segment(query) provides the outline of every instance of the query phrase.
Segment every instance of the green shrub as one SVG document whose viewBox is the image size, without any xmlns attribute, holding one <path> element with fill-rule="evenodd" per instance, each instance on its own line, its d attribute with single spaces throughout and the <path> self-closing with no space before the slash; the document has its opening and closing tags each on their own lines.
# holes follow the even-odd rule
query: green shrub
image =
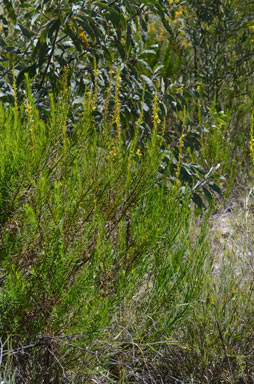
<svg viewBox="0 0 254 384">
<path fill-rule="evenodd" d="M 110 377 L 109 349 L 105 344 L 112 339 L 117 341 L 122 329 L 130 330 L 142 342 L 155 342 L 170 335 L 176 323 L 186 316 L 202 285 L 202 273 L 205 251 L 203 233 L 196 241 L 192 241 L 190 231 L 190 193 L 187 188 L 182 188 L 179 179 L 175 186 L 169 182 L 170 162 L 166 165 L 168 172 L 158 173 L 165 155 L 161 149 L 162 137 L 158 134 L 159 122 L 155 96 L 153 111 L 153 132 L 141 148 L 139 139 L 142 113 L 136 125 L 136 135 L 127 147 L 120 123 L 118 99 L 116 95 L 114 120 L 104 121 L 103 130 L 98 131 L 92 117 L 92 94 L 86 93 L 83 113 L 70 134 L 67 129 L 65 117 L 69 107 L 65 94 L 56 106 L 52 97 L 49 122 L 42 122 L 30 96 L 28 84 L 28 100 L 26 106 L 18 112 L 17 107 L 2 108 L 0 152 L 2 197 L 1 204 L 1 284 L 0 305 L 1 309 L 0 336 L 3 341 L 10 337 L 12 344 L 11 355 L 16 356 L 26 345 L 31 346 L 18 362 L 12 361 L 19 375 L 26 376 L 31 383 L 63 376 L 74 377 L 89 364 L 90 374 L 94 375 L 97 369 L 101 369 Z M 100 351 L 103 357 L 101 365 L 84 351 L 88 348 Z M 82 336 L 74 340 L 72 348 L 61 342 L 77 334 Z M 81 359 L 79 347 L 84 352 Z"/>
</svg>

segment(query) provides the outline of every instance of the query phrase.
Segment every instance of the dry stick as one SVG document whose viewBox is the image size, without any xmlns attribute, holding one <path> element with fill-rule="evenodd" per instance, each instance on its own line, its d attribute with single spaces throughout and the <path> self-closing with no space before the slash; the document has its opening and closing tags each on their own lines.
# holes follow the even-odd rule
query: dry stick
<svg viewBox="0 0 254 384">
<path fill-rule="evenodd" d="M 21 353 L 24 354 L 24 351 L 27 350 L 35 348 L 41 346 L 45 346 L 45 342 L 42 340 L 39 341 L 39 342 L 32 344 L 20 347 L 16 349 L 14 349 L 10 351 L 6 350 L 2 350 L 1 354 L 2 356 L 3 357 L 8 356 L 10 353 L 10 357 L 11 356 Z"/>
<path fill-rule="evenodd" d="M 64 367 L 58 358 L 50 348 L 48 347 L 47 349 L 49 353 L 50 354 L 51 354 L 57 363 L 60 367 L 62 371 L 63 378 L 67 381 L 67 383 L 71 384 L 72 382 L 69 378 L 65 371 L 65 368 Z"/>
<path fill-rule="evenodd" d="M 248 364 L 247 360 L 246 363 L 245 370 L 246 374 L 247 384 L 251 384 L 252 383 L 249 372 Z"/>
<path fill-rule="evenodd" d="M 231 377 L 231 383 L 234 384 L 235 384 L 234 378 L 231 365 L 230 362 L 229 356 L 228 356 L 225 342 L 220 326 L 218 321 L 216 319 L 216 323 L 219 333 L 219 334 L 221 341 L 225 356 L 227 362 Z"/>
</svg>

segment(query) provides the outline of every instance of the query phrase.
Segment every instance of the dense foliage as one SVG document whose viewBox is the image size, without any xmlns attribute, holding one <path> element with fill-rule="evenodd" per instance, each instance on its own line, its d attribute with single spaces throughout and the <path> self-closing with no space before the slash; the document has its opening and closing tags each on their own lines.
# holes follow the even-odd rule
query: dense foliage
<svg viewBox="0 0 254 384">
<path fill-rule="evenodd" d="M 175 6 L 169 7 L 167 0 L 142 2 L 120 1 L 103 2 L 95 1 L 59 1 L 53 4 L 47 1 L 21 2 L 14 8 L 9 0 L 4 1 L 6 12 L 2 16 L 2 31 L 4 36 L 1 40 L 2 82 L 2 99 L 9 102 L 13 100 L 13 67 L 16 76 L 19 93 L 24 92 L 24 81 L 26 72 L 33 80 L 32 85 L 36 104 L 43 108 L 45 101 L 45 95 L 53 91 L 57 94 L 59 87 L 59 80 L 63 74 L 64 68 L 68 68 L 69 77 L 71 77 L 72 105 L 82 104 L 81 99 L 86 88 L 95 90 L 97 95 L 97 114 L 101 111 L 106 93 L 110 91 L 110 74 L 117 73 L 119 65 L 121 65 L 122 84 L 120 97 L 122 102 L 121 111 L 123 120 L 127 124 L 137 118 L 139 112 L 136 107 L 137 103 L 142 97 L 143 81 L 147 82 L 144 116 L 151 106 L 153 90 L 160 75 L 161 66 L 157 65 L 152 69 L 149 64 L 149 56 L 155 54 L 156 43 L 147 47 L 148 23 L 151 14 L 160 19 L 167 30 L 170 32 L 169 16 Z"/>
<path fill-rule="evenodd" d="M 177 92 L 178 87 L 183 88 L 178 82 L 174 84 L 170 78 L 162 75 L 163 65 L 151 61 L 150 56 L 156 55 L 159 45 L 149 43 L 148 25 L 152 17 L 159 21 L 167 33 L 173 35 L 170 23 L 171 14 L 180 6 L 181 2 L 176 2 L 170 6 L 167 1 L 128 2 L 114 1 L 107 3 L 94 1 L 72 2 L 68 5 L 65 1 L 59 1 L 57 7 L 46 1 L 30 3 L 22 2 L 15 9 L 8 0 L 4 2 L 7 13 L 2 16 L 2 27 L 5 39 L 0 40 L 2 60 L 2 101 L 6 103 L 14 103 L 14 99 L 23 100 L 26 94 L 26 74 L 32 79 L 31 90 L 36 105 L 44 116 L 49 114 L 49 96 L 52 92 L 56 100 L 62 87 L 60 79 L 64 76 L 70 87 L 68 94 L 70 105 L 67 116 L 68 130 L 70 135 L 82 109 L 84 91 L 93 92 L 93 117 L 100 130 L 106 113 L 114 120 L 115 96 L 119 97 L 120 107 L 120 122 L 128 143 L 135 135 L 136 122 L 141 112 L 140 108 L 142 104 L 141 142 L 149 136 L 151 128 L 154 92 L 158 99 L 158 119 L 165 122 L 159 126 L 160 132 L 164 131 L 166 147 L 170 142 L 172 153 L 167 155 L 174 158 L 171 167 L 170 174 L 172 181 L 176 178 L 178 158 L 182 157 L 179 175 L 183 183 L 187 182 L 194 192 L 193 199 L 200 207 L 204 207 L 204 199 L 211 203 L 213 191 L 220 192 L 218 187 L 210 177 L 215 176 L 211 167 L 206 170 L 184 157 L 188 147 L 192 152 L 200 149 L 200 138 L 204 127 L 196 124 L 187 113 L 188 105 L 187 100 L 198 95 L 193 88 L 184 86 L 184 92 Z M 179 122 L 166 129 L 167 121 L 172 112 L 176 112 Z M 185 136 L 183 153 L 179 154 L 177 142 L 183 133 Z M 114 92 L 118 87 L 119 96 Z M 209 173 L 209 178 L 203 177 Z M 181 111 L 183 117 L 178 115 Z"/>
</svg>

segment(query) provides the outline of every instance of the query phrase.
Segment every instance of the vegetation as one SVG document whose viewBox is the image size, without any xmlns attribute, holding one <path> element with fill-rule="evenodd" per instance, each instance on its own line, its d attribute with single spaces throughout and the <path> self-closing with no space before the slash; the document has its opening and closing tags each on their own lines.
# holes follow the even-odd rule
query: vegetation
<svg viewBox="0 0 254 384">
<path fill-rule="evenodd" d="M 254 142 L 253 134 L 253 3 L 235 0 L 137 1 L 58 1 L 53 4 L 45 0 L 32 2 L 4 0 L 0 12 L 0 88 L 0 381 L 7 384 L 22 383 L 248 383 L 254 382 L 253 338 L 254 278 L 248 254 L 252 252 L 253 215 L 250 209 L 253 189 L 250 183 L 253 176 Z M 236 238 L 222 255 L 215 246 L 222 247 L 220 232 L 210 230 L 215 215 L 236 193 L 238 183 L 246 183 L 245 217 L 234 223 L 245 238 Z"/>
</svg>

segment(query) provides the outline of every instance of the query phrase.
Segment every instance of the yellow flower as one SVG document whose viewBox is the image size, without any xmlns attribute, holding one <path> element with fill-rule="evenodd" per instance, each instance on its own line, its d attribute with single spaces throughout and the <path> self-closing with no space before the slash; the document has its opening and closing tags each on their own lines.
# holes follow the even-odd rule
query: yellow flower
<svg viewBox="0 0 254 384">
<path fill-rule="evenodd" d="M 187 42 L 184 38 L 182 41 L 182 45 L 185 47 L 191 47 L 191 42 Z"/>
<path fill-rule="evenodd" d="M 140 149 L 138 148 L 136 152 L 136 154 L 140 159 L 142 156 L 142 154 Z"/>
<path fill-rule="evenodd" d="M 79 32 L 79 36 L 84 43 L 87 49 L 89 48 L 89 43 L 85 33 L 83 32 Z"/>
<path fill-rule="evenodd" d="M 175 17 L 177 18 L 182 15 L 182 10 L 180 9 L 175 12 Z"/>
</svg>

